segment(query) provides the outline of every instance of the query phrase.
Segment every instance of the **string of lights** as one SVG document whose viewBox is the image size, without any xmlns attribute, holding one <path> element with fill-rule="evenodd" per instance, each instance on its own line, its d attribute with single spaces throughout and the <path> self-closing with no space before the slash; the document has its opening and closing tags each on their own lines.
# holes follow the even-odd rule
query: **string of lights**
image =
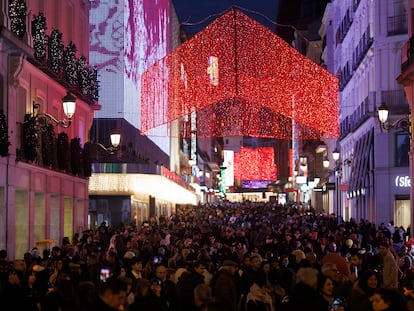
<svg viewBox="0 0 414 311">
<path fill-rule="evenodd" d="M 292 120 L 295 120 L 295 133 L 299 139 L 318 139 L 321 135 L 338 136 L 338 109 L 338 83 L 337 78 L 298 52 L 264 26 L 238 10 L 232 10 L 217 19 L 200 32 L 151 67 L 142 75 L 141 114 L 141 131 L 144 133 L 153 128 L 187 116 L 182 123 L 181 135 L 188 138 L 192 135 L 190 123 L 193 113 L 197 116 L 197 137 L 234 136 L 272 137 L 282 139 L 292 139 Z"/>
<path fill-rule="evenodd" d="M 274 161 L 274 151 L 273 147 L 261 147 L 254 149 L 247 148 L 241 147 L 239 152 L 234 154 L 234 178 L 241 180 L 275 180 L 277 177 L 277 167 Z"/>
<path fill-rule="evenodd" d="M 289 24 L 282 24 L 275 21 L 271 19 L 267 16 L 264 14 L 260 12 L 236 5 L 232 5 L 230 8 L 214 14 L 211 14 L 199 21 L 190 23 L 191 22 L 182 22 L 181 25 L 184 26 L 196 26 L 201 25 L 214 18 L 220 17 L 221 16 L 226 13 L 229 9 L 233 8 L 233 9 L 237 9 L 244 12 L 248 12 L 262 17 L 267 21 L 272 24 L 279 27 L 284 27 L 289 28 L 297 32 L 299 36 L 300 36 L 307 42 L 309 42 L 309 39 L 300 31 L 294 26 Z"/>
</svg>

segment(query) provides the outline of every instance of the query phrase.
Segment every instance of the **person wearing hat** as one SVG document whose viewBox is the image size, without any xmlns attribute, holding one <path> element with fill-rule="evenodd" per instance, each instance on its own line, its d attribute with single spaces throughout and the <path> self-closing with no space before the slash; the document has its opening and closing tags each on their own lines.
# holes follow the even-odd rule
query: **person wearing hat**
<svg viewBox="0 0 414 311">
<path fill-rule="evenodd" d="M 226 310 L 232 311 L 236 311 L 238 308 L 238 302 L 240 297 L 239 292 L 237 273 L 238 269 L 238 265 L 235 261 L 231 260 L 224 260 L 221 268 L 213 280 L 212 284 L 213 286 L 213 290 L 216 302 L 220 303 Z"/>
</svg>

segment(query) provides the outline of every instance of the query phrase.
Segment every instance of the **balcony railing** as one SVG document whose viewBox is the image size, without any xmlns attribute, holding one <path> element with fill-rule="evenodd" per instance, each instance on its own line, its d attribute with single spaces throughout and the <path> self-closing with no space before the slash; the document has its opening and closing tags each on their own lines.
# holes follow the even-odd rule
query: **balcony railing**
<svg viewBox="0 0 414 311">
<path fill-rule="evenodd" d="M 402 48 L 401 53 L 401 71 L 404 72 L 409 66 L 411 64 L 414 62 L 414 34 L 404 45 Z"/>
<path fill-rule="evenodd" d="M 360 127 L 367 119 L 375 115 L 377 109 L 376 102 L 376 97 L 375 92 L 371 92 L 356 108 L 353 113 L 345 117 L 340 124 L 340 137 L 343 138 Z M 407 112 L 409 107 L 408 102 L 402 89 L 386 91 L 381 92 L 380 102 L 385 102 L 390 108 L 394 114 L 403 114 Z"/>
<path fill-rule="evenodd" d="M 368 26 L 366 30 L 360 39 L 359 43 L 358 44 L 353 53 L 353 64 L 352 66 L 353 70 L 356 70 L 364 58 L 366 54 L 370 48 L 373 42 L 373 38 L 370 35 L 370 26 Z"/>
<path fill-rule="evenodd" d="M 399 14 L 401 15 L 391 16 L 387 18 L 387 32 L 388 36 L 390 36 L 402 34 L 406 34 L 408 31 L 407 19 L 407 15 L 405 14 Z"/>
<path fill-rule="evenodd" d="M 339 26 L 336 33 L 336 40 L 337 44 L 342 43 L 346 36 L 353 22 L 353 12 L 352 12 L 348 9 Z"/>
</svg>

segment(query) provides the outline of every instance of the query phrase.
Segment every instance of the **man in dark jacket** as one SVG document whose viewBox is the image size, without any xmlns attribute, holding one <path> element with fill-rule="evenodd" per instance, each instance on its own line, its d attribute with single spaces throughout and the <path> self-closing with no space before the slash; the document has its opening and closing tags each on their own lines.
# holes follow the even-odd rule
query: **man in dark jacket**
<svg viewBox="0 0 414 311">
<path fill-rule="evenodd" d="M 289 297 L 289 302 L 283 306 L 283 310 L 296 311 L 301 311 L 305 310 L 310 311 L 321 311 L 320 304 L 319 295 L 317 291 L 317 286 L 318 270 L 311 268 L 300 268 L 297 273 L 296 277 L 298 282 L 295 284 Z"/>
<path fill-rule="evenodd" d="M 179 309 L 181 311 L 192 311 L 196 310 L 194 298 L 194 290 L 197 285 L 204 283 L 204 272 L 206 268 L 206 264 L 200 261 L 196 261 L 193 267 L 192 271 L 187 274 L 182 275 L 177 284 L 177 290 Z"/>
<path fill-rule="evenodd" d="M 230 311 L 237 311 L 239 298 L 238 289 L 235 276 L 238 269 L 237 263 L 231 260 L 224 260 L 221 270 L 217 274 L 216 279 L 213 284 L 214 288 L 214 292 L 215 300 L 223 306 Z"/>
<path fill-rule="evenodd" d="M 261 264 L 262 260 L 260 256 L 258 255 L 253 255 L 250 259 L 250 266 L 244 271 L 243 272 L 241 276 L 241 291 L 242 297 L 241 302 L 242 308 L 244 307 L 246 300 L 247 295 L 250 291 L 250 287 L 259 280 L 263 280 L 264 278 L 264 274 L 262 270 L 261 269 Z"/>
<path fill-rule="evenodd" d="M 110 278 L 103 285 L 100 291 L 99 297 L 96 301 L 96 303 L 92 310 L 97 311 L 110 311 L 119 310 L 120 306 L 124 304 L 126 298 L 127 288 L 127 284 L 122 280 L 118 278 Z"/>
</svg>

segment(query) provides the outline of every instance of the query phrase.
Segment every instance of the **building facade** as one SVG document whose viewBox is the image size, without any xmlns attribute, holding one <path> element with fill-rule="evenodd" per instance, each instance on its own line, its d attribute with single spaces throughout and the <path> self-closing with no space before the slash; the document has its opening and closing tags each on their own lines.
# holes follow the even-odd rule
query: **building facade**
<svg viewBox="0 0 414 311">
<path fill-rule="evenodd" d="M 413 110 L 414 100 L 414 84 L 412 78 L 414 75 L 414 29 L 414 1 L 410 0 L 408 2 L 407 14 L 408 16 L 408 35 L 409 39 L 407 41 L 404 45 L 401 51 L 401 73 L 396 80 L 404 87 L 404 91 L 408 100 L 410 108 L 410 112 L 414 111 Z M 411 185 L 411 180 L 414 175 L 414 162 L 413 141 L 411 135 L 411 141 L 409 157 L 410 167 L 410 177 L 411 177 L 409 186 L 410 188 L 410 197 L 413 197 L 414 193 L 414 188 L 412 184 Z M 414 201 L 412 200 L 410 201 L 411 207 L 410 206 L 411 216 L 414 212 Z M 414 225 L 414 217 L 411 217 L 411 234 L 413 234 Z M 411 126 L 413 123 L 412 114 L 410 114 L 409 119 Z"/>
<path fill-rule="evenodd" d="M 395 225 L 409 227 L 411 214 L 410 209 L 409 163 L 409 131 L 398 129 L 385 130 L 379 121 L 377 111 L 381 103 L 385 103 L 390 109 L 390 119 L 396 120 L 408 111 L 408 104 L 402 87 L 397 83 L 396 78 L 400 73 L 400 51 L 407 38 L 407 1 L 402 0 L 388 1 L 332 1 L 327 5 L 321 29 L 325 42 L 322 58 L 327 69 L 339 77 L 340 136 L 336 146 L 341 153 L 338 161 L 331 160 L 332 180 L 337 184 L 336 191 L 337 199 L 334 208 L 346 221 L 352 218 L 357 220 L 364 219 L 378 224 L 393 221 Z"/>
<path fill-rule="evenodd" d="M 103 220 L 112 225 L 134 222 L 138 225 L 143 221 L 151 217 L 169 216 L 176 211 L 177 206 L 186 204 L 195 205 L 199 203 L 199 194 L 189 184 L 194 182 L 189 154 L 184 153 L 178 129 L 182 122 L 177 121 L 155 128 L 145 136 L 140 133 L 141 91 L 141 75 L 149 67 L 164 57 L 181 43 L 179 23 L 174 8 L 169 0 L 141 0 L 125 0 L 116 2 L 93 2 L 90 13 L 90 60 L 97 68 L 101 86 L 100 98 L 101 110 L 96 112 L 94 123 L 90 136 L 94 141 L 108 145 L 108 138 L 112 130 L 116 129 L 121 132 L 121 147 L 116 157 L 100 157 L 93 166 L 89 189 L 90 199 L 89 214 L 92 228 Z M 159 106 L 164 107 L 167 99 L 159 97 Z M 166 113 L 160 108 L 159 113 Z M 128 186 L 124 187 L 127 180 Z"/>
<path fill-rule="evenodd" d="M 4 0 L 0 6 L 0 98 L 1 124 L 0 191 L 0 249 L 7 249 L 9 258 L 23 258 L 24 253 L 43 243 L 59 245 L 64 236 L 72 238 L 73 234 L 87 229 L 88 189 L 88 179 L 84 177 L 84 173 L 81 150 L 88 137 L 88 132 L 92 123 L 94 110 L 99 109 L 97 102 L 97 82 L 94 69 L 89 66 L 87 59 L 89 55 L 89 1 L 19 0 Z M 76 111 L 69 123 L 62 106 L 62 99 L 69 91 L 76 99 Z"/>
</svg>

